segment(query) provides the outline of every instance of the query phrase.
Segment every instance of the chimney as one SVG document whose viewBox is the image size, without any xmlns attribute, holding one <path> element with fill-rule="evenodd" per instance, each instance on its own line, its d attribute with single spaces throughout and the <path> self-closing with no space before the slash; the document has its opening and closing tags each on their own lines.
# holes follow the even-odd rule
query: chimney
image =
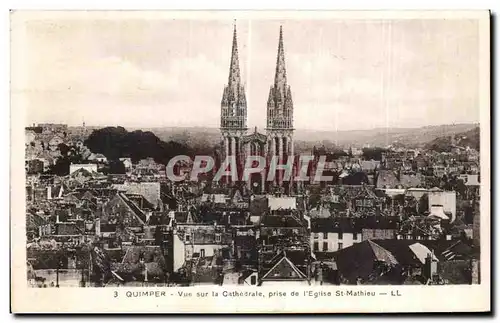
<svg viewBox="0 0 500 323">
<path fill-rule="evenodd" d="M 437 273 L 437 262 L 434 258 L 434 256 L 433 252 L 432 252 L 427 255 L 427 256 L 425 260 L 423 276 L 428 279 L 432 279 Z"/>
<path fill-rule="evenodd" d="M 100 218 L 97 218 L 95 222 L 95 235 L 99 237 L 101 235 Z"/>
<path fill-rule="evenodd" d="M 47 186 L 47 200 L 53 199 L 52 198 L 52 188 L 49 184 L 49 186 Z"/>
</svg>

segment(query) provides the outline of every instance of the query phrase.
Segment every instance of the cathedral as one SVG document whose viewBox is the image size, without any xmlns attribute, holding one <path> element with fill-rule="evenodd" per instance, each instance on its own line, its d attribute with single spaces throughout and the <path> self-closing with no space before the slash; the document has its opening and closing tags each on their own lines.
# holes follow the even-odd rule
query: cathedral
<svg viewBox="0 0 500 323">
<path fill-rule="evenodd" d="M 274 82 L 270 87 L 267 103 L 267 116 L 265 134 L 259 133 L 256 128 L 248 134 L 247 121 L 247 105 L 244 87 L 241 83 L 241 76 L 239 66 L 238 50 L 236 26 L 234 26 L 228 85 L 224 87 L 221 105 L 221 119 L 222 149 L 223 159 L 229 156 L 235 158 L 239 169 L 243 169 L 247 156 L 263 156 L 266 161 L 266 167 L 261 173 L 253 174 L 245 184 L 256 193 L 266 192 L 276 188 L 282 191 L 289 191 L 293 181 L 283 181 L 284 170 L 274 171 L 275 175 L 273 181 L 266 181 L 273 159 L 280 165 L 287 163 L 289 157 L 294 159 L 293 130 L 293 104 L 290 86 L 287 83 L 282 27 L 280 26 L 277 57 Z M 226 178 L 226 182 L 235 182 L 242 179 L 231 178 Z"/>
</svg>

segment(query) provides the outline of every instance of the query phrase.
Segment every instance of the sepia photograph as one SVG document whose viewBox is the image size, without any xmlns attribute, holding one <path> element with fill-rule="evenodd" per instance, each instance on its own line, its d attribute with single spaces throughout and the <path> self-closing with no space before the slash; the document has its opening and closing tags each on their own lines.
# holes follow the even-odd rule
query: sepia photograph
<svg viewBox="0 0 500 323">
<path fill-rule="evenodd" d="M 365 306 L 366 312 L 490 310 L 490 288 L 490 16 L 488 11 L 370 12 L 312 12 L 32 11 L 11 11 L 11 166 L 12 292 L 14 312 L 60 310 L 64 312 L 124 310 L 178 312 L 352 312 Z M 437 298 L 450 297 L 437 309 Z"/>
</svg>

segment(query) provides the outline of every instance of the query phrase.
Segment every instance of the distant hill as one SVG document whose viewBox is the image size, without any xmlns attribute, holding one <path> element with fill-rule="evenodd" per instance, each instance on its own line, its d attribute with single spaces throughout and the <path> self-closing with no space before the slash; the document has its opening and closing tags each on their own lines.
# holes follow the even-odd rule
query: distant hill
<svg viewBox="0 0 500 323">
<path fill-rule="evenodd" d="M 480 149 L 480 127 L 476 127 L 472 129 L 467 131 L 454 134 L 447 136 L 442 136 L 434 139 L 426 144 L 425 147 L 433 150 L 443 152 L 450 152 L 453 146 L 468 147 L 478 150 Z"/>
<path fill-rule="evenodd" d="M 347 147 L 352 146 L 361 147 L 366 145 L 383 147 L 392 144 L 396 144 L 413 147 L 418 146 L 420 147 L 437 138 L 466 133 L 478 127 L 478 124 L 454 124 L 450 125 L 429 126 L 418 128 L 381 128 L 366 130 L 332 131 L 323 131 L 296 129 L 294 137 L 297 152 L 308 151 L 314 146 L 323 145 L 326 147 L 333 146 Z M 164 128 L 151 128 L 142 130 L 153 132 L 158 138 L 164 141 L 173 141 L 190 146 L 195 148 L 220 145 L 221 139 L 220 130 L 216 128 L 192 127 L 168 127 Z"/>
</svg>

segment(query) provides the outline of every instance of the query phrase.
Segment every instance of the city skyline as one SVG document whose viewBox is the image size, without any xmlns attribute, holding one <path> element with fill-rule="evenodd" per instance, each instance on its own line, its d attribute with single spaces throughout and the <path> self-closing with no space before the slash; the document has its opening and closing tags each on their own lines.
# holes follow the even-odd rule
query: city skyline
<svg viewBox="0 0 500 323">
<path fill-rule="evenodd" d="M 279 26 L 283 24 L 288 80 L 294 90 L 295 128 L 336 131 L 382 128 L 415 128 L 431 125 L 479 122 L 478 26 L 474 20 L 392 20 L 388 21 L 292 20 L 217 20 L 203 21 L 181 20 L 94 20 L 89 18 L 77 20 L 30 21 L 26 23 L 25 46 L 38 55 L 27 55 L 24 79 L 13 84 L 13 95 L 24 94 L 27 104 L 27 124 L 50 122 L 78 125 L 85 121 L 88 126 L 120 125 L 127 128 L 198 127 L 218 128 L 222 89 L 227 83 L 233 25 L 237 25 L 242 80 L 248 99 L 248 126 L 263 128 L 265 124 L 267 94 L 274 75 Z"/>
</svg>

